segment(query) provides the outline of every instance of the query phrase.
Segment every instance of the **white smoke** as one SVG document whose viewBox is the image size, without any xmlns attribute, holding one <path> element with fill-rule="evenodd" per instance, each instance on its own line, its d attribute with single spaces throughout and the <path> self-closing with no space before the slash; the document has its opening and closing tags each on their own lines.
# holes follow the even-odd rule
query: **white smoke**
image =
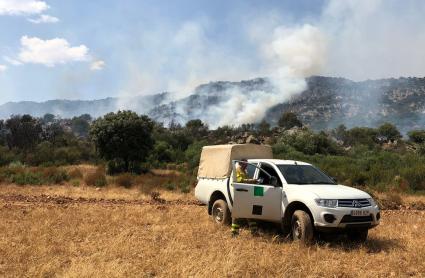
<svg viewBox="0 0 425 278">
<path fill-rule="evenodd" d="M 260 49 L 262 53 L 263 61 L 265 69 L 264 73 L 268 76 L 274 88 L 273 90 L 255 91 L 242 91 L 232 87 L 224 94 L 229 96 L 225 102 L 216 107 L 212 107 L 204 113 L 204 120 L 213 128 L 224 125 L 233 125 L 237 126 L 246 123 L 256 123 L 260 121 L 265 117 L 267 110 L 274 106 L 287 100 L 306 89 L 305 77 L 320 73 L 326 58 L 326 41 L 324 36 L 317 27 L 309 25 L 304 25 L 296 28 L 290 28 L 282 26 L 275 28 L 270 37 L 261 43 Z"/>
<path fill-rule="evenodd" d="M 371 0 L 330 0 L 325 2 L 321 13 L 315 18 L 300 19 L 311 24 L 295 25 L 286 19 L 291 15 L 276 14 L 249 19 L 247 37 L 252 40 L 252 45 L 258 49 L 257 53 L 233 53 L 209 37 L 208 32 L 209 25 L 202 22 L 187 22 L 173 32 L 159 36 L 167 37 L 165 45 L 154 45 L 155 52 L 148 54 L 154 57 L 155 64 L 145 66 L 146 70 L 141 72 L 137 69 L 133 80 L 139 80 L 145 88 L 160 83 L 161 88 L 175 93 L 171 101 L 182 99 L 192 93 L 196 86 L 210 81 L 223 80 L 237 81 L 257 77 L 268 77 L 274 86 L 275 90 L 243 91 L 231 86 L 224 94 L 228 97 L 218 106 L 199 109 L 195 114 L 212 127 L 258 122 L 263 119 L 268 109 L 280 103 L 285 102 L 306 89 L 305 77 L 313 75 L 341 76 L 356 80 L 405 76 L 425 76 L 425 70 L 425 33 L 419 29 L 425 24 L 425 1 Z M 159 41 L 156 29 L 152 38 L 147 37 L 147 41 Z M 186 112 L 182 106 L 176 108 L 183 116 Z M 160 71 L 164 68 L 170 69 L 165 75 Z M 154 88 L 151 93 L 157 92 L 159 88 Z"/>
<path fill-rule="evenodd" d="M 394 77 L 425 76 L 425 35 L 423 28 L 425 21 L 425 1 L 408 0 L 404 1 L 392 0 L 330 0 L 324 8 L 320 19 L 317 25 L 329 37 L 329 48 L 333 50 L 329 55 L 324 74 L 332 76 L 339 76 L 359 81 L 370 79 L 377 79 Z"/>
</svg>

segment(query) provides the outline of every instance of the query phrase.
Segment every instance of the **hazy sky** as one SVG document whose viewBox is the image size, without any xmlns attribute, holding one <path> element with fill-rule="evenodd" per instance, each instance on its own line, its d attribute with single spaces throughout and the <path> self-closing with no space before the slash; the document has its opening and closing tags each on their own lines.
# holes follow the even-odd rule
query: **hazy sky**
<svg viewBox="0 0 425 278">
<path fill-rule="evenodd" d="M 237 1 L 185 0 L 120 0 L 67 1 L 59 0 L 0 0 L 0 104 L 8 101 L 62 99 L 93 99 L 115 96 L 158 93 L 167 90 L 188 94 L 197 85 L 205 82 L 219 80 L 238 80 L 276 74 L 276 63 L 295 63 L 303 68 L 315 68 L 307 73 L 346 77 L 357 80 L 404 76 L 425 76 L 425 1 L 387 0 L 272 1 L 244 0 Z M 288 49 L 287 45 L 299 46 L 290 42 L 291 36 L 304 41 L 313 40 L 309 48 Z M 313 67 L 305 55 L 315 58 Z M 295 53 L 292 60 L 288 62 L 288 53 Z M 280 48 L 279 41 L 284 41 L 284 48 Z"/>
</svg>

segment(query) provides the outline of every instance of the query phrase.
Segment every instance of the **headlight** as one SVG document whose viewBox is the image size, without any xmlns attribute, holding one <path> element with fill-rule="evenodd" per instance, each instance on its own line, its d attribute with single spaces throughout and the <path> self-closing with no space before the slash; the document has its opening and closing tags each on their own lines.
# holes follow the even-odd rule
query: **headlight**
<svg viewBox="0 0 425 278">
<path fill-rule="evenodd" d="M 315 200 L 317 204 L 318 205 L 324 207 L 328 207 L 333 208 L 337 207 L 338 204 L 338 200 L 334 199 L 317 199 Z"/>
<path fill-rule="evenodd" d="M 376 206 L 377 205 L 373 198 L 369 198 L 367 199 L 372 207 Z"/>
</svg>

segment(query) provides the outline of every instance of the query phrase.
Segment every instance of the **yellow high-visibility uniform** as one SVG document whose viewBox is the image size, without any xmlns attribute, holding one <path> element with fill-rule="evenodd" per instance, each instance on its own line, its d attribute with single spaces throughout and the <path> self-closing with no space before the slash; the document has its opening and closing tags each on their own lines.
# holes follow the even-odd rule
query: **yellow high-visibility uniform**
<svg viewBox="0 0 425 278">
<path fill-rule="evenodd" d="M 248 175 L 247 175 L 246 171 L 244 171 L 240 166 L 236 168 L 236 181 L 239 183 L 243 182 L 248 179 Z"/>
<path fill-rule="evenodd" d="M 252 183 L 253 179 L 252 181 L 248 176 L 247 172 L 240 167 L 240 165 L 239 164 L 236 168 L 236 182 L 241 183 L 247 182 Z M 241 219 L 232 218 L 232 220 L 231 231 L 233 236 L 237 236 L 239 233 Z M 251 233 L 256 235 L 258 230 L 257 228 L 257 224 L 256 222 L 249 219 L 248 220 L 248 224 L 250 228 L 251 232 Z"/>
</svg>

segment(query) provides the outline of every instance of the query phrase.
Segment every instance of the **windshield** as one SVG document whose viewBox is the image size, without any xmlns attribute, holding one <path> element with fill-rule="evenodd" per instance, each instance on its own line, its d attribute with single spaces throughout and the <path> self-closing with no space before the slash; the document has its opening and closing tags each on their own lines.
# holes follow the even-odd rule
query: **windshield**
<svg viewBox="0 0 425 278">
<path fill-rule="evenodd" d="M 288 184 L 335 184 L 335 182 L 325 174 L 318 169 L 310 165 L 278 165 L 278 167 L 281 172 L 286 180 Z"/>
</svg>

